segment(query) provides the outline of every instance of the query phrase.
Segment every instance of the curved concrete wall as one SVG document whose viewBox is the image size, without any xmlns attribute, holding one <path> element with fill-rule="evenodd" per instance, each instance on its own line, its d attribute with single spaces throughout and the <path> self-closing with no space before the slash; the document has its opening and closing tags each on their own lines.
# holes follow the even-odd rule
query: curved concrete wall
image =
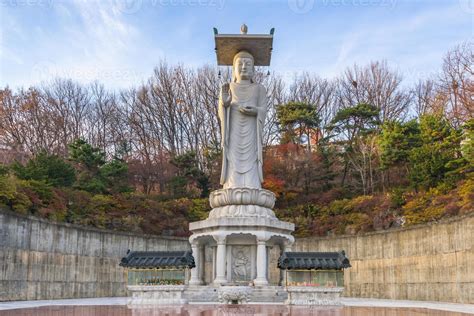
<svg viewBox="0 0 474 316">
<path fill-rule="evenodd" d="M 328 251 L 345 250 L 351 262 L 352 268 L 345 270 L 345 296 L 354 297 L 363 297 L 439 301 L 466 303 L 474 303 L 474 213 L 466 216 L 446 220 L 436 223 L 389 231 L 371 233 L 358 236 L 347 236 L 328 238 L 303 238 L 296 241 L 293 251 Z"/>
<path fill-rule="evenodd" d="M 91 297 L 126 296 L 124 270 L 117 265 L 128 249 L 139 250 L 173 250 L 190 249 L 186 238 L 171 238 L 123 233 L 48 222 L 44 220 L 0 211 L 0 301 Z M 294 251 L 328 251 L 345 250 L 353 267 L 345 271 L 346 296 L 474 303 L 474 214 L 437 223 L 409 228 L 361 235 L 324 238 L 299 238 L 293 248 Z M 270 264 L 275 267 L 279 251 L 276 247 L 270 251 Z M 279 271 L 275 268 L 270 273 L 270 278 L 278 279 Z"/>
<path fill-rule="evenodd" d="M 88 228 L 65 224 L 58 224 L 31 217 L 25 217 L 8 212 L 0 211 L 0 301 L 70 298 L 91 297 L 126 296 L 126 283 L 124 271 L 118 264 L 128 249 L 139 250 L 181 250 L 190 248 L 186 238 L 169 238 L 143 235 L 139 236 L 131 234 Z"/>
</svg>

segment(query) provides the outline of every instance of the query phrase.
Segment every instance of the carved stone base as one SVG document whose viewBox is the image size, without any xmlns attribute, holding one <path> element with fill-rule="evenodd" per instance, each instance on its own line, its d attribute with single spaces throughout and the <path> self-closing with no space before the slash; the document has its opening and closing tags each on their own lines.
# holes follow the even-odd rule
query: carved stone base
<svg viewBox="0 0 474 316">
<path fill-rule="evenodd" d="M 340 296 L 343 291 L 342 287 L 331 288 L 317 287 L 307 287 L 289 286 L 285 289 L 287 289 L 288 295 L 288 299 L 285 304 L 292 305 L 322 305 L 326 306 L 330 305 L 335 306 L 341 305 Z"/>
<path fill-rule="evenodd" d="M 209 214 L 209 218 L 232 217 L 259 217 L 272 219 L 276 218 L 274 212 L 270 209 L 256 205 L 228 205 L 223 207 L 214 208 Z"/>
<path fill-rule="evenodd" d="M 275 203 L 275 195 L 270 191 L 263 189 L 241 188 L 229 188 L 213 191 L 210 195 L 210 204 L 213 209 L 209 214 L 209 218 L 232 217 L 253 217 L 276 218 L 272 209 Z"/>
<path fill-rule="evenodd" d="M 252 288 L 247 286 L 222 286 L 218 289 L 219 301 L 220 303 L 229 304 L 244 304 L 249 302 L 249 299 L 252 292 Z"/>
<path fill-rule="evenodd" d="M 214 208 L 226 205 L 257 205 L 268 208 L 272 209 L 274 205 L 275 201 L 275 196 L 273 192 L 264 189 L 246 188 L 229 188 L 212 191 L 210 195 L 210 205 Z"/>
</svg>

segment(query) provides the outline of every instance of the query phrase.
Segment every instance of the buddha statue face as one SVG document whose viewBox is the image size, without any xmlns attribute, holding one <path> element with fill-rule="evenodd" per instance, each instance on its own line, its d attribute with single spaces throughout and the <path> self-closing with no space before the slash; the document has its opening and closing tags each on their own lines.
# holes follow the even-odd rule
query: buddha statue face
<svg viewBox="0 0 474 316">
<path fill-rule="evenodd" d="M 233 71 L 234 81 L 239 82 L 243 80 L 252 80 L 254 73 L 254 60 L 252 55 L 247 52 L 243 51 L 235 55 L 233 62 Z"/>
</svg>

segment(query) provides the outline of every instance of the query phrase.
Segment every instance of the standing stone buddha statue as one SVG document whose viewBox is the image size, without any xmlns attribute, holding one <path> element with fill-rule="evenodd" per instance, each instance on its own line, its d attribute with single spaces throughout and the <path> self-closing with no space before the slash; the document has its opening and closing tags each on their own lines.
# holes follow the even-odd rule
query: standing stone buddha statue
<svg viewBox="0 0 474 316">
<path fill-rule="evenodd" d="M 216 57 L 219 66 L 232 66 L 232 81 L 222 85 L 219 97 L 218 114 L 221 125 L 222 169 L 220 181 L 224 188 L 211 192 L 209 199 L 212 209 L 208 218 L 235 217 L 254 217 L 275 218 L 273 208 L 275 201 L 275 196 L 273 192 L 262 188 L 263 176 L 262 167 L 263 163 L 262 150 L 263 129 L 267 112 L 267 101 L 266 90 L 263 85 L 256 83 L 253 79 L 256 66 L 270 66 L 273 37 L 273 29 L 267 34 L 247 34 L 247 28 L 244 24 L 241 29 L 241 34 L 219 34 L 215 28 Z"/>
<path fill-rule="evenodd" d="M 260 189 L 263 181 L 262 164 L 262 142 L 263 128 L 267 111 L 267 103 L 266 90 L 264 86 L 253 81 L 255 58 L 248 52 L 243 50 L 236 53 L 233 59 L 232 76 L 232 82 L 223 84 L 220 93 L 218 109 L 219 118 L 221 123 L 222 146 L 223 152 L 222 170 L 220 182 L 224 189 L 233 188 L 249 188 Z"/>
<path fill-rule="evenodd" d="M 265 88 L 260 84 L 253 82 L 254 66 L 270 66 L 274 29 L 270 29 L 270 34 L 247 34 L 247 27 L 243 25 L 240 34 L 220 34 L 214 28 L 215 48 L 218 66 L 232 66 L 232 81 L 221 86 L 218 105 L 218 115 L 221 125 L 223 159 L 221 181 L 223 188 L 212 191 L 209 197 L 209 203 L 212 209 L 207 219 L 191 223 L 189 229 L 192 233 L 189 239 L 196 266 L 191 269 L 190 285 L 199 285 L 205 282 L 214 284 L 208 291 L 195 290 L 204 293 L 207 299 L 216 292 L 222 302 L 246 302 L 257 287 L 269 285 L 269 247 L 279 245 L 282 252 L 295 241 L 291 234 L 294 229 L 294 224 L 279 221 L 272 210 L 275 203 L 275 194 L 261 187 L 263 179 L 262 168 L 262 144 L 263 128 L 267 112 L 267 100 Z M 212 264 L 208 265 L 206 259 L 208 251 L 212 251 Z M 255 288 L 245 286 L 251 282 Z M 225 286 L 229 284 L 242 286 Z"/>
</svg>

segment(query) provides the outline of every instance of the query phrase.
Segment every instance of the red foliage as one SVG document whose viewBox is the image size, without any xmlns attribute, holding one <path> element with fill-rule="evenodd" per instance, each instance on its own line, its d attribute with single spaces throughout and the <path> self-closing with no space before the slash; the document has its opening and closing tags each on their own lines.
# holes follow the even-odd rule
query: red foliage
<svg viewBox="0 0 474 316">
<path fill-rule="evenodd" d="M 275 194 L 277 198 L 281 195 L 284 190 L 285 181 L 276 177 L 272 175 L 268 175 L 265 179 L 263 183 L 263 188 L 264 188 L 271 191 Z"/>
</svg>

